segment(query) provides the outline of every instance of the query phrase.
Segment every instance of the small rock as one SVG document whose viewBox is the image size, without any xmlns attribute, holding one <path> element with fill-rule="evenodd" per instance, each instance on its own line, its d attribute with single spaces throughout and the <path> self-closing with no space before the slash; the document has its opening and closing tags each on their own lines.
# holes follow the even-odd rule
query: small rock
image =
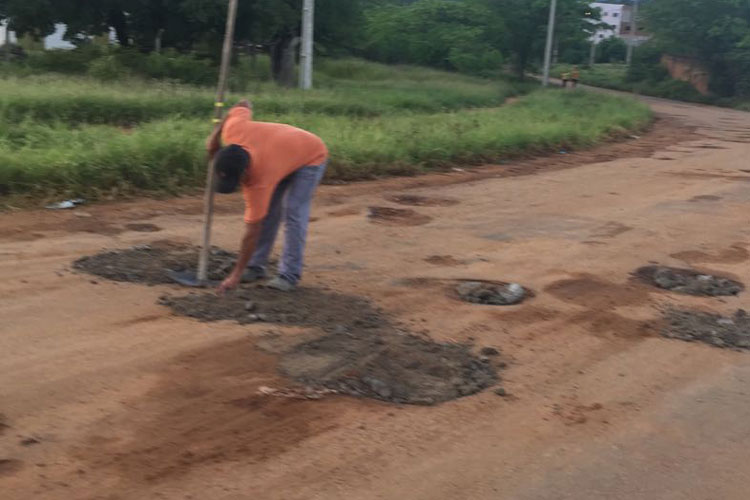
<svg viewBox="0 0 750 500">
<path fill-rule="evenodd" d="M 485 347 L 481 349 L 480 354 L 481 354 L 485 356 L 495 356 L 499 355 L 499 350 L 493 347 Z"/>
<path fill-rule="evenodd" d="M 388 385 L 382 381 L 374 378 L 369 377 L 362 380 L 379 396 L 384 399 L 389 399 L 392 395 L 392 391 Z"/>
<path fill-rule="evenodd" d="M 494 393 L 499 396 L 503 397 L 507 396 L 507 393 L 505 389 L 501 387 L 496 389 L 495 389 Z"/>
<path fill-rule="evenodd" d="M 29 446 L 40 443 L 41 442 L 37 439 L 33 437 L 29 437 L 21 440 L 20 443 L 23 446 Z"/>
</svg>

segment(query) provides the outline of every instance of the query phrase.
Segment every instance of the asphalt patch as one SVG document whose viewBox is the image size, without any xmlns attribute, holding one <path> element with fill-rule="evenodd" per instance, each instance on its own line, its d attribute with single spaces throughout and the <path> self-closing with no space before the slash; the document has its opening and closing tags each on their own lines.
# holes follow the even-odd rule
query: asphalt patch
<svg viewBox="0 0 750 500">
<path fill-rule="evenodd" d="M 678 293 L 697 296 L 736 296 L 744 290 L 744 285 L 738 281 L 726 277 L 704 273 L 690 269 L 683 269 L 664 266 L 646 266 L 635 271 L 635 276 L 653 286 Z"/>
<path fill-rule="evenodd" d="M 396 226 L 415 226 L 427 224 L 433 219 L 426 215 L 422 214 L 410 209 L 401 209 L 389 207 L 382 207 L 376 206 L 368 208 L 368 217 L 373 223 Z"/>
<path fill-rule="evenodd" d="M 740 350 L 750 350 L 750 318 L 745 310 L 738 310 L 733 315 L 728 317 L 710 313 L 681 310 L 671 310 L 666 313 L 666 325 L 661 332 L 664 337 L 682 340 L 690 342 L 702 342 L 716 347 Z"/>
<path fill-rule="evenodd" d="M 402 205 L 413 206 L 425 206 L 429 207 L 444 206 L 453 206 L 461 203 L 457 200 L 448 198 L 431 197 L 408 194 L 398 194 L 396 195 L 389 195 L 385 197 L 388 200 Z"/>
<path fill-rule="evenodd" d="M 518 304 L 522 302 L 530 295 L 530 291 L 516 283 L 497 283 L 477 281 L 464 281 L 455 286 L 455 291 L 459 299 L 468 302 L 478 304 L 505 306 Z"/>
<path fill-rule="evenodd" d="M 138 245 L 128 249 L 107 251 L 91 256 L 82 257 L 73 263 L 74 269 L 114 281 L 140 283 L 151 285 L 162 284 L 174 284 L 167 271 L 194 271 L 197 267 L 199 252 L 197 247 L 169 242 L 158 242 L 148 245 Z M 214 247 L 210 252 L 208 275 L 209 280 L 214 281 L 224 279 L 236 262 L 236 254 Z"/>
<path fill-rule="evenodd" d="M 257 286 L 245 286 L 236 292 L 221 296 L 210 293 L 193 293 L 182 296 L 163 296 L 159 301 L 177 313 L 204 321 L 231 320 L 244 324 L 260 322 L 314 327 L 313 336 L 301 334 L 299 342 L 288 344 L 292 335 L 280 334 L 282 347 L 274 351 L 279 357 L 279 371 L 311 391 L 326 389 L 336 393 L 402 404 L 431 405 L 477 393 L 499 382 L 496 363 L 484 356 L 477 356 L 468 345 L 436 342 L 425 336 L 415 335 L 391 320 L 387 315 L 364 298 L 336 293 L 328 290 L 302 287 L 289 294 Z"/>
</svg>

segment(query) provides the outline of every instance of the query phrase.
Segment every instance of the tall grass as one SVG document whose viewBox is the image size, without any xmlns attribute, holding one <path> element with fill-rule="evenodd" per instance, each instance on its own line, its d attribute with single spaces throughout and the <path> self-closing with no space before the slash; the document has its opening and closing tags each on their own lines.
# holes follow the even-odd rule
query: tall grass
<svg viewBox="0 0 750 500">
<path fill-rule="evenodd" d="M 420 68 L 406 67 L 393 68 L 379 64 L 344 60 L 323 62 L 319 71 L 318 89 L 305 92 L 293 89 L 282 90 L 270 83 L 254 82 L 246 93 L 229 95 L 228 102 L 248 95 L 259 109 L 274 113 L 314 113 L 367 117 L 408 112 L 440 112 L 472 107 L 486 107 L 501 105 L 506 98 L 527 89 L 502 80 L 491 81 Z M 155 83 L 128 77 L 124 82 L 109 82 L 105 84 L 95 79 L 54 74 L 24 76 L 10 76 L 0 79 L 0 121 L 16 122 L 27 118 L 42 122 L 62 121 L 74 125 L 85 123 L 129 125 L 172 116 L 209 118 L 213 109 L 213 90 L 160 81 Z M 361 80 L 360 71 L 373 78 Z"/>
<path fill-rule="evenodd" d="M 499 108 L 445 113 L 415 113 L 364 117 L 294 111 L 284 114 L 256 105 L 257 119 L 283 122 L 303 127 L 323 137 L 330 147 L 332 158 L 329 179 L 362 179 L 385 174 L 411 174 L 446 165 L 484 162 L 531 151 L 554 151 L 561 147 L 574 148 L 593 144 L 614 134 L 644 126 L 651 118 L 646 106 L 633 101 L 609 96 L 573 92 L 539 91 L 512 105 Z M 72 128 L 63 122 L 39 123 L 27 119 L 18 123 L 0 122 L 0 193 L 32 193 L 40 195 L 78 195 L 95 197 L 104 193 L 119 194 L 148 190 L 175 191 L 202 183 L 205 161 L 202 143 L 209 128 L 203 119 L 172 117 L 127 130 L 105 125 L 88 125 Z"/>
</svg>

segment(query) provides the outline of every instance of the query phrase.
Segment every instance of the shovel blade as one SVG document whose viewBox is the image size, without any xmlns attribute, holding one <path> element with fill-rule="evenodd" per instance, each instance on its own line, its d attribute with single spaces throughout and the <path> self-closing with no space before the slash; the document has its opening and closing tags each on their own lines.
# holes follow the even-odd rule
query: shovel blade
<svg viewBox="0 0 750 500">
<path fill-rule="evenodd" d="M 167 270 L 167 274 L 170 279 L 183 286 L 199 288 L 203 288 L 212 285 L 208 280 L 199 280 L 196 273 L 192 271 L 179 271 Z"/>
</svg>

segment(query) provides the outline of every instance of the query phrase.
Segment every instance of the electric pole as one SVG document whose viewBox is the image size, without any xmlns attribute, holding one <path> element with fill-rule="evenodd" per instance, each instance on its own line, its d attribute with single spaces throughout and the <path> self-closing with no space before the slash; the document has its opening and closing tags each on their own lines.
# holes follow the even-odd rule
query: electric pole
<svg viewBox="0 0 750 500">
<path fill-rule="evenodd" d="M 549 86 L 553 42 L 555 29 L 556 13 L 557 0 L 551 0 L 548 25 L 544 64 L 543 79 L 543 86 Z"/>
<path fill-rule="evenodd" d="M 626 59 L 626 63 L 628 66 L 631 64 L 636 41 L 637 39 L 637 20 L 639 4 L 639 0 L 634 0 L 633 5 L 632 19 L 631 26 L 631 36 L 627 48 Z"/>
<path fill-rule="evenodd" d="M 314 0 L 304 0 L 302 18 L 302 41 L 300 55 L 299 87 L 304 90 L 309 90 L 312 86 L 313 58 L 313 42 L 314 20 Z"/>
</svg>

